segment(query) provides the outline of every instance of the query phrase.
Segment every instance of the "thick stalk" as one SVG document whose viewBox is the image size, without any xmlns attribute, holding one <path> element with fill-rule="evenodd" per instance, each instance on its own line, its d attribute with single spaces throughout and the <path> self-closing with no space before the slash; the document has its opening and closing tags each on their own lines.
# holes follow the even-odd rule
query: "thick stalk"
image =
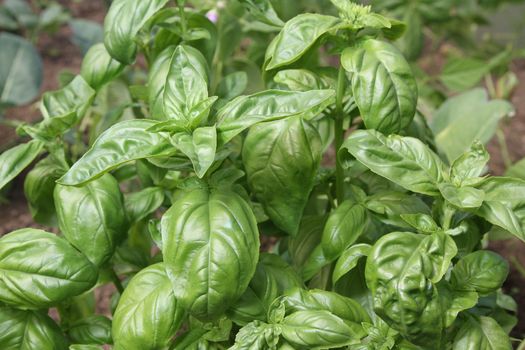
<svg viewBox="0 0 525 350">
<path fill-rule="evenodd" d="M 338 205 L 340 205 L 344 199 L 344 172 L 341 164 L 338 159 L 337 154 L 343 142 L 344 133 L 343 126 L 344 115 L 343 110 L 343 100 L 346 80 L 344 68 L 340 66 L 339 71 L 336 92 L 336 105 L 334 129 L 336 158 L 336 196 Z"/>
</svg>

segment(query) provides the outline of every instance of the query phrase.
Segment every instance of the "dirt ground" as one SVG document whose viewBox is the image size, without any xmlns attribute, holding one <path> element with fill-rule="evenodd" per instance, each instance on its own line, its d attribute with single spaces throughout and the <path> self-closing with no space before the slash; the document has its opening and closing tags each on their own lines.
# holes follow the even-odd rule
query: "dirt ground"
<svg viewBox="0 0 525 350">
<path fill-rule="evenodd" d="M 80 70 L 81 58 L 80 50 L 70 41 L 71 29 L 66 26 L 53 36 L 44 35 L 40 38 L 37 45 L 43 57 L 44 77 L 41 92 L 58 88 L 58 75 L 63 69 L 77 74 Z M 504 286 L 505 290 L 513 296 L 519 305 L 519 316 L 520 322 L 513 332 L 513 336 L 520 338 L 525 337 L 525 294 L 523 290 L 525 283 L 525 271 L 519 267 L 525 265 L 525 244 L 514 240 L 491 242 L 490 247 L 504 256 L 510 261 L 511 271 L 508 279 Z M 525 61 L 513 62 L 513 70 L 517 75 L 520 83 L 513 95 L 512 101 L 516 108 L 516 115 L 503 126 L 507 139 L 509 151 L 513 162 L 525 157 Z M 23 193 L 23 176 L 19 176 L 12 184 L 12 190 L 7 194 L 7 203 L 0 203 L 0 236 L 16 229 L 24 227 L 40 227 L 32 222 Z M 102 23 L 106 8 L 103 0 L 82 1 L 77 3 L 70 1 L 62 0 L 61 3 L 71 9 L 72 16 L 93 20 Z M 27 106 L 10 109 L 7 114 L 7 118 L 26 121 L 35 121 L 40 118 L 36 103 Z M 487 146 L 492 156 L 490 164 L 491 172 L 496 175 L 502 175 L 504 167 L 497 142 L 493 141 Z M 0 151 L 5 149 L 19 142 L 12 128 L 0 125 Z M 109 313 L 107 300 L 113 291 L 112 287 L 97 291 L 97 297 L 103 306 L 100 312 L 105 314 Z"/>
</svg>

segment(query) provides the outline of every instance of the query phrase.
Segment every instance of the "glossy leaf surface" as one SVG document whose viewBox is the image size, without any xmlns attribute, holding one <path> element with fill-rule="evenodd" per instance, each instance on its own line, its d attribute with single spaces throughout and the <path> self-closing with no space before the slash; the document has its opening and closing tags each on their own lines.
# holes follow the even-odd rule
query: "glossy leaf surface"
<svg viewBox="0 0 525 350">
<path fill-rule="evenodd" d="M 0 190 L 11 181 L 28 166 L 29 166 L 34 159 L 39 155 L 44 145 L 39 141 L 33 140 L 31 141 L 14 147 L 0 154 Z"/>
<path fill-rule="evenodd" d="M 26 308 L 41 308 L 54 305 L 68 298 L 78 295 L 94 286 L 97 280 L 97 272 L 93 264 L 81 253 L 74 248 L 65 240 L 53 234 L 40 230 L 27 228 L 11 232 L 0 239 L 0 301 L 10 305 Z"/>
<path fill-rule="evenodd" d="M 91 47 L 83 59 L 81 69 L 81 75 L 85 80 L 93 89 L 97 90 L 120 74 L 124 68 L 124 65 L 112 58 L 102 43 L 100 43 Z"/>
</svg>

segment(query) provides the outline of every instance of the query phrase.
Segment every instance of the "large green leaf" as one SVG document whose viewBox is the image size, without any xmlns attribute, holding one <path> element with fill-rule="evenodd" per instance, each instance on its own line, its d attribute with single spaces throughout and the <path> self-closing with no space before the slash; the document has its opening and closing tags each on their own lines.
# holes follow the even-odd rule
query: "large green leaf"
<svg viewBox="0 0 525 350">
<path fill-rule="evenodd" d="M 337 207 L 330 215 L 324 229 L 322 239 L 322 246 L 325 257 L 331 260 L 337 259 L 343 252 L 347 248 L 356 241 L 366 228 L 367 220 L 366 210 L 362 205 L 350 200 L 346 200 Z"/>
<path fill-rule="evenodd" d="M 512 350 L 512 345 L 508 336 L 498 323 L 493 318 L 484 316 L 478 317 L 471 317 L 461 326 L 454 340 L 453 346 L 452 350 Z"/>
<path fill-rule="evenodd" d="M 67 342 L 58 325 L 48 316 L 42 312 L 38 311 L 19 310 L 4 306 L 0 306 L 0 347 L 4 350 L 27 350 L 31 349 L 48 350 L 67 350 Z"/>
<path fill-rule="evenodd" d="M 443 181 L 444 165 L 437 155 L 418 139 L 393 135 L 387 137 L 374 130 L 358 130 L 350 135 L 343 144 L 339 152 L 340 160 L 346 160 L 349 153 L 373 172 L 411 191 L 429 195 L 439 195 L 438 184 Z"/>
<path fill-rule="evenodd" d="M 512 105 L 508 102 L 503 100 L 493 100 L 489 101 L 485 89 L 478 88 L 463 93 L 449 99 L 439 107 L 439 108 L 434 114 L 431 121 L 430 126 L 435 136 L 435 140 L 439 150 L 443 152 L 451 162 L 469 149 L 473 142 L 478 140 L 485 144 L 491 139 L 497 129 L 499 120 L 504 117 L 513 113 L 514 109 Z"/>
<path fill-rule="evenodd" d="M 240 297 L 247 287 L 255 271 L 258 259 L 259 246 L 258 231 L 255 217 L 249 205 L 237 194 L 228 190 L 210 189 L 194 189 L 178 199 L 162 217 L 161 225 L 164 261 L 169 275 L 172 280 L 175 295 L 180 304 L 194 316 L 204 320 L 217 318 Z"/>
<path fill-rule="evenodd" d="M 241 96 L 233 100 L 219 110 L 217 114 L 217 127 L 219 135 L 219 144 L 224 144 L 243 131 L 255 124 L 266 121 L 273 121 L 295 116 L 301 116 L 306 119 L 310 119 L 317 116 L 327 107 L 334 102 L 335 94 L 333 90 L 313 90 L 305 92 L 296 92 L 276 90 L 267 90 L 253 95 L 245 96 Z"/>
<path fill-rule="evenodd" d="M 448 308 L 444 307 L 436 285 L 447 271 L 452 259 L 457 254 L 457 248 L 452 238 L 442 232 L 436 232 L 429 235 L 416 234 L 407 232 L 393 232 L 382 237 L 374 244 L 367 260 L 365 273 L 367 284 L 374 298 L 374 311 L 393 328 L 401 333 L 410 340 L 420 345 L 433 346 L 438 346 L 441 342 L 445 313 Z"/>
<path fill-rule="evenodd" d="M 121 73 L 124 68 L 122 64 L 111 57 L 102 42 L 91 47 L 83 59 L 81 69 L 81 75 L 85 80 L 93 89 L 98 90 L 105 84 L 112 80 Z"/>
<path fill-rule="evenodd" d="M 148 90 L 148 99 L 151 118 L 159 120 L 167 119 L 164 113 L 164 98 L 163 98 L 166 85 L 166 81 L 170 67 L 171 60 L 177 47 L 175 46 L 169 46 L 160 53 L 149 69 L 148 82 L 147 86 Z"/>
<path fill-rule="evenodd" d="M 31 141 L 14 147 L 4 152 L 0 156 L 0 189 L 4 187 L 28 166 L 33 162 L 42 150 L 44 144 L 39 141 L 33 140 Z"/>
<path fill-rule="evenodd" d="M 36 49 L 32 44 L 21 37 L 4 32 L 0 34 L 0 63 L 0 106 L 7 104 L 20 105 L 28 103 L 38 95 L 42 81 L 42 61 Z"/>
<path fill-rule="evenodd" d="M 117 60 L 125 64 L 131 64 L 135 59 L 137 49 L 137 45 L 135 40 L 138 33 L 150 18 L 167 4 L 169 0 L 152 0 L 148 1 L 136 0 L 117 0 L 113 1 L 104 21 L 104 43 L 109 53 Z"/>
<path fill-rule="evenodd" d="M 152 120 L 142 119 L 140 120 L 129 120 L 118 123 L 107 130 L 97 139 L 93 145 L 71 168 L 58 182 L 65 185 L 79 185 L 95 179 L 125 163 L 134 160 L 152 157 L 165 156 L 173 153 L 174 149 L 169 140 L 164 134 L 146 131 L 158 122 Z"/>
<path fill-rule="evenodd" d="M 313 187 L 322 152 L 322 144 L 317 130 L 307 121 L 298 116 L 292 118 L 259 124 L 251 128 L 244 143 L 242 156 L 249 184 L 257 199 L 262 203 L 266 213 L 275 224 L 290 235 L 296 235 L 310 192 Z"/>
<path fill-rule="evenodd" d="M 344 27 L 344 23 L 340 18 L 318 14 L 300 14 L 287 22 L 279 34 L 273 41 L 267 49 L 265 61 L 269 63 L 265 66 L 267 70 L 278 68 L 292 63 L 296 61 L 310 48 L 315 44 L 320 37 L 329 32 Z"/>
<path fill-rule="evenodd" d="M 54 305 L 66 299 L 80 294 L 90 289 L 97 282 L 97 271 L 94 265 L 81 253 L 74 248 L 65 240 L 53 234 L 40 230 L 27 228 L 18 230 L 3 236 L 0 240 L 0 301 L 10 305 L 26 308 L 41 308 Z"/>
<path fill-rule="evenodd" d="M 376 129 L 386 134 L 397 133 L 407 128 L 415 114 L 418 94 L 415 80 L 409 64 L 398 50 L 391 44 L 374 39 L 368 39 L 354 47 L 346 48 L 341 57 L 341 64 L 351 75 L 351 84 L 353 95 L 366 127 L 370 129 Z"/>
<path fill-rule="evenodd" d="M 122 195 L 120 191 L 118 182 L 109 174 L 105 175 L 80 187 L 57 184 L 54 193 L 55 202 L 60 230 L 69 242 L 88 257 L 95 265 L 100 266 L 107 262 L 112 257 L 117 245 L 125 236 L 127 228 L 126 219 Z"/>
<path fill-rule="evenodd" d="M 167 347 L 179 328 L 184 318 L 185 313 L 174 296 L 172 283 L 168 277 L 163 262 L 148 267 L 141 271 L 131 279 L 120 299 L 116 310 L 114 314 L 112 330 L 115 350 L 126 350 L 135 349 L 154 350 Z"/>
</svg>

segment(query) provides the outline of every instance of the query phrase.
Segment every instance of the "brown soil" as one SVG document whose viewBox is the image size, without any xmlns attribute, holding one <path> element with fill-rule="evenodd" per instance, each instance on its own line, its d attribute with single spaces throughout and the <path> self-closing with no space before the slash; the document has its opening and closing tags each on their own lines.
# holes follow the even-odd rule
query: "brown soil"
<svg viewBox="0 0 525 350">
<path fill-rule="evenodd" d="M 41 92 L 58 88 L 58 76 L 61 71 L 66 70 L 75 73 L 79 72 L 81 61 L 81 54 L 79 49 L 70 42 L 71 30 L 68 26 L 64 26 L 54 35 L 43 35 L 39 40 L 37 46 L 43 57 L 44 77 Z M 525 270 L 521 266 L 525 267 L 525 244 L 516 240 L 491 242 L 490 247 L 509 259 L 511 268 L 509 277 L 503 288 L 514 297 L 519 306 L 519 315 L 520 322 L 513 332 L 513 336 L 520 338 L 525 337 L 525 294 L 523 290 L 525 283 Z M 525 157 L 525 61 L 514 62 L 513 70 L 517 75 L 520 83 L 514 93 L 512 101 L 516 108 L 516 116 L 505 123 L 503 127 L 507 138 L 508 146 L 513 162 Z M 23 176 L 19 176 L 11 186 L 12 190 L 7 193 L 7 202 L 0 204 L 0 236 L 19 228 L 28 227 L 41 227 L 32 222 L 23 193 Z M 73 17 L 89 19 L 102 23 L 106 8 L 103 0 L 96 0 L 77 2 L 61 0 L 62 4 L 70 9 Z M 27 106 L 9 109 L 6 114 L 7 118 L 29 122 L 40 119 L 37 102 Z M 492 157 L 490 164 L 491 172 L 497 175 L 501 175 L 505 168 L 499 152 L 498 142 L 492 141 L 488 147 Z M 0 125 L 0 151 L 20 142 L 12 128 Z M 97 301 L 100 301 L 98 313 L 110 315 L 108 300 L 115 289 L 111 286 L 97 290 Z M 440 64 L 431 55 L 427 63 L 428 67 L 435 67 Z M 420 62 L 425 65 L 425 61 Z"/>
</svg>

